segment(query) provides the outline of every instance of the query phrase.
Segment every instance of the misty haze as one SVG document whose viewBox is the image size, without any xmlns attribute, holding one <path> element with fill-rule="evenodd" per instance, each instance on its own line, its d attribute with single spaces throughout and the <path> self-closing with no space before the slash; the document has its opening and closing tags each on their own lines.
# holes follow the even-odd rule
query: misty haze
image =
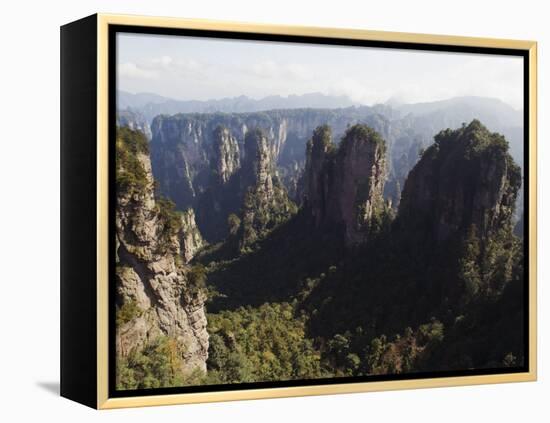
<svg viewBox="0 0 550 423">
<path fill-rule="evenodd" d="M 521 57 L 182 37 L 119 34 L 117 40 L 116 231 L 116 385 L 119 390 L 169 387 L 513 368 L 525 366 L 524 336 L 523 179 L 524 154 L 523 63 Z"/>
</svg>

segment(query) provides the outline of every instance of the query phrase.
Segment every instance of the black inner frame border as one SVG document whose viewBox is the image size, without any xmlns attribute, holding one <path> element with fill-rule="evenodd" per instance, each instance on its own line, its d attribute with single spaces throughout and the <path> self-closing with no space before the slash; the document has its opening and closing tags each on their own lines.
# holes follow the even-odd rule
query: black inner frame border
<svg viewBox="0 0 550 423">
<path fill-rule="evenodd" d="M 152 27 L 133 25 L 110 25 L 108 27 L 108 130 L 109 134 L 108 147 L 108 196 L 109 200 L 108 221 L 109 248 L 108 267 L 109 278 L 108 283 L 108 398 L 211 392 L 217 392 L 243 390 L 324 385 L 328 387 L 335 384 L 453 377 L 521 373 L 528 372 L 530 367 L 529 330 L 529 207 L 529 118 L 530 114 L 529 69 L 529 51 L 522 49 L 479 47 L 386 41 L 364 40 L 311 36 L 305 36 L 194 29 Z M 115 219 L 116 187 L 115 175 L 116 163 L 115 151 L 116 127 L 116 62 L 117 54 L 116 35 L 120 33 L 182 36 L 232 40 L 239 41 L 261 41 L 351 47 L 369 47 L 389 49 L 412 50 L 452 53 L 467 53 L 523 57 L 523 79 L 524 143 L 523 147 L 524 229 L 523 239 L 524 249 L 524 366 L 504 368 L 469 369 L 454 371 L 442 371 L 332 378 L 211 385 L 125 390 L 116 390 L 116 361 L 115 338 L 116 325 L 115 308 L 116 287 L 114 282 L 115 266 Z"/>
</svg>

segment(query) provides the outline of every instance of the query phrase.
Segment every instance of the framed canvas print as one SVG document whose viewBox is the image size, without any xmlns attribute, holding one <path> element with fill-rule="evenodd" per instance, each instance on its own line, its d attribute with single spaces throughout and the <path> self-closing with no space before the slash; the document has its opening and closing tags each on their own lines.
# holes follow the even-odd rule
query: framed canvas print
<svg viewBox="0 0 550 423">
<path fill-rule="evenodd" d="M 61 395 L 95 408 L 107 408 L 505 382 L 536 380 L 536 42 L 320 28 L 272 26 L 164 18 L 94 15 L 61 27 Z"/>
</svg>

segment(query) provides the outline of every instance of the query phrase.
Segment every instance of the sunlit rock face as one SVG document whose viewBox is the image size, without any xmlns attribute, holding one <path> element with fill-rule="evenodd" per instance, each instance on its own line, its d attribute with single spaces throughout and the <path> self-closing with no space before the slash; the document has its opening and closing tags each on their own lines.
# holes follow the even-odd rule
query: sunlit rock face
<svg viewBox="0 0 550 423">
<path fill-rule="evenodd" d="M 139 174 L 139 181 L 135 177 L 127 189 L 118 188 L 115 225 L 116 241 L 116 298 L 117 310 L 123 310 L 122 317 L 117 314 L 116 351 L 118 356 L 125 357 L 133 351 L 139 351 L 147 344 L 162 336 L 172 339 L 180 356 L 183 373 L 189 373 L 197 369 L 205 371 L 208 352 L 208 337 L 204 304 L 206 299 L 203 291 L 194 286 L 189 277 L 190 268 L 187 263 L 202 244 L 202 239 L 195 225 L 193 211 L 188 211 L 177 217 L 181 222 L 170 222 L 154 194 L 154 184 L 149 156 L 144 152 L 133 152 L 128 148 L 125 154 L 134 156 L 132 171 L 134 176 Z M 124 161 L 118 160 L 118 172 L 128 177 L 130 169 L 123 169 Z"/>
<path fill-rule="evenodd" d="M 346 242 L 350 245 L 366 241 L 372 220 L 384 209 L 383 193 L 386 174 L 385 143 L 377 133 L 366 125 L 355 125 L 347 130 L 338 148 L 331 142 L 331 132 L 329 126 L 321 126 L 314 131 L 313 136 L 307 147 L 306 159 L 305 182 L 306 189 L 305 202 L 317 227 L 324 225 L 339 225 L 343 228 Z"/>
</svg>

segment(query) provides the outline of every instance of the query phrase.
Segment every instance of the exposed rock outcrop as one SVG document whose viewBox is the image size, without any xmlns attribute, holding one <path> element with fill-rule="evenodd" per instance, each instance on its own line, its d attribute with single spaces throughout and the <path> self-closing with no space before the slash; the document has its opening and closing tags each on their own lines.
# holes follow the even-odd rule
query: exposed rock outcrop
<svg viewBox="0 0 550 423">
<path fill-rule="evenodd" d="M 168 337 L 174 341 L 183 373 L 189 373 L 197 369 L 206 371 L 206 361 L 208 354 L 208 340 L 204 303 L 206 298 L 202 288 L 194 285 L 189 276 L 190 269 L 183 262 L 189 260 L 202 242 L 195 225 L 192 211 L 181 215 L 172 210 L 167 200 L 156 200 L 147 143 L 143 135 L 127 128 L 119 128 L 117 135 L 117 198 L 115 227 L 116 237 L 116 289 L 117 317 L 116 346 L 117 356 L 123 357 L 162 336 Z"/>
<path fill-rule="evenodd" d="M 240 155 L 238 142 L 236 138 L 230 133 L 229 129 L 219 125 L 215 130 L 213 136 L 213 151 L 211 159 L 211 166 L 213 170 L 213 184 L 224 184 L 228 182 L 230 178 L 240 167 Z"/>
<path fill-rule="evenodd" d="M 147 139 L 151 140 L 151 132 L 150 125 L 147 119 L 140 112 L 128 109 L 124 110 L 119 110 L 116 116 L 117 126 L 122 127 L 127 127 L 135 131 L 139 131 L 146 135 Z"/>
<path fill-rule="evenodd" d="M 273 180 L 272 176 L 275 171 L 275 167 L 269 151 L 268 139 L 261 129 L 256 128 L 247 133 L 245 139 L 245 157 L 241 177 L 241 186 L 246 189 L 253 185 L 265 186 L 266 194 L 270 195 L 273 187 Z"/>
<path fill-rule="evenodd" d="M 315 129 L 311 140 L 307 143 L 306 150 L 306 162 L 304 178 L 305 190 L 305 203 L 310 210 L 317 227 L 325 220 L 328 210 L 329 194 L 332 190 L 334 167 L 334 159 L 336 147 L 332 142 L 332 133 L 329 126 L 325 125 Z"/>
<path fill-rule="evenodd" d="M 475 117 L 486 123 L 490 129 L 504 134 L 511 145 L 511 153 L 518 164 L 522 165 L 523 137 L 520 113 L 493 99 L 473 98 L 457 98 L 448 101 L 411 105 L 384 105 L 353 107 L 337 109 L 284 109 L 245 113 L 217 113 L 190 113 L 168 116 L 178 112 L 177 108 L 162 113 L 150 114 L 151 110 L 140 109 L 141 113 L 148 116 L 151 123 L 153 171 L 163 194 L 172 199 L 180 210 L 195 206 L 212 180 L 204 173 L 209 167 L 215 130 L 220 124 L 237 140 L 242 160 L 245 133 L 248 129 L 258 127 L 262 129 L 268 138 L 271 152 L 274 156 L 281 180 L 294 201 L 300 201 L 297 182 L 305 162 L 304 147 L 314 128 L 324 124 L 331 125 L 335 138 L 340 139 L 348 126 L 360 123 L 366 124 L 381 134 L 387 145 L 387 182 L 385 188 L 385 198 L 392 200 L 394 207 L 398 205 L 405 178 L 418 159 L 420 149 L 430 146 L 435 134 L 443 128 L 458 128 L 462 122 L 470 121 Z M 174 163 L 178 169 L 170 169 Z"/>
<path fill-rule="evenodd" d="M 267 136 L 259 129 L 253 129 L 247 133 L 245 140 L 245 157 L 240 176 L 241 191 L 245 193 L 242 208 L 242 231 L 240 239 L 241 249 L 253 243 L 262 235 L 289 218 L 296 210 L 296 206 L 289 200 L 285 189 L 280 182 L 269 149 Z"/>
<path fill-rule="evenodd" d="M 286 187 L 290 199 L 299 204 L 305 191 L 302 176 L 305 165 L 304 148 L 314 129 L 325 124 L 331 126 L 335 140 L 341 138 L 348 127 L 360 123 L 366 124 L 380 134 L 386 143 L 386 183 L 384 189 L 384 198 L 390 201 L 393 208 L 398 206 L 406 177 L 419 158 L 420 151 L 430 145 L 435 134 L 442 128 L 457 128 L 462 122 L 471 120 L 473 111 L 485 117 L 491 129 L 501 131 L 511 143 L 511 153 L 521 166 L 523 135 L 521 128 L 508 128 L 505 124 L 508 120 L 494 118 L 508 114 L 491 101 L 482 107 L 470 108 L 470 102 L 483 104 L 481 99 L 459 99 L 451 104 L 436 103 L 405 108 L 402 112 L 395 108 L 385 105 L 354 107 L 339 109 L 310 109 L 276 110 L 248 113 L 192 113 L 169 116 L 160 114 L 151 123 L 151 154 L 154 174 L 162 194 L 175 202 L 178 209 L 183 211 L 191 207 L 195 209 L 198 225 L 204 237 L 210 242 L 221 241 L 226 234 L 224 224 L 229 214 L 235 212 L 232 200 L 218 200 L 224 195 L 217 185 L 221 179 L 225 185 L 224 192 L 240 188 L 231 184 L 231 177 L 239 166 L 236 159 L 236 152 L 238 148 L 240 165 L 244 158 L 244 141 L 246 133 L 252 128 L 261 128 L 268 140 L 268 147 L 282 184 Z M 204 212 L 209 207 L 218 212 Z"/>
<path fill-rule="evenodd" d="M 348 129 L 337 149 L 331 140 L 331 132 L 329 126 L 323 126 L 316 129 L 311 140 L 307 146 L 307 156 L 305 177 L 306 193 L 305 203 L 311 214 L 317 227 L 325 225 L 341 225 L 344 231 L 346 243 L 350 245 L 365 241 L 374 222 L 380 218 L 385 208 L 383 193 L 386 174 L 385 143 L 378 133 L 366 125 L 356 125 Z"/>
<path fill-rule="evenodd" d="M 210 174 L 208 182 L 204 188 L 204 192 L 198 197 L 196 206 L 197 212 L 197 221 L 204 235 L 208 240 L 217 241 L 227 236 L 227 219 L 230 213 L 237 213 L 241 205 L 244 194 L 240 186 L 239 177 L 241 162 L 241 149 L 237 140 L 226 127 L 220 125 L 214 129 L 210 157 Z"/>
<path fill-rule="evenodd" d="M 261 129 L 267 140 L 267 151 L 280 180 L 287 190 L 288 196 L 296 202 L 300 201 L 300 181 L 305 162 L 304 146 L 314 128 L 324 123 L 329 123 L 337 134 L 344 134 L 347 124 L 369 119 L 370 108 L 353 108 L 338 110 L 307 109 L 297 110 L 276 110 L 258 113 L 227 114 L 218 113 L 206 114 L 189 114 L 170 116 L 157 116 L 152 123 L 151 157 L 155 179 L 159 182 L 160 193 L 174 201 L 179 211 L 194 207 L 197 217 L 197 222 L 204 237 L 211 243 L 225 238 L 225 223 L 229 214 L 237 211 L 243 201 L 235 202 L 228 197 L 243 197 L 245 192 L 237 192 L 243 185 L 232 183 L 235 175 L 244 162 L 245 154 L 245 139 L 247 132 L 255 128 Z M 380 125 L 386 121 L 379 118 Z"/>
<path fill-rule="evenodd" d="M 510 227 L 518 191 L 521 185 L 521 171 L 508 152 L 508 143 L 502 135 L 488 131 L 479 121 L 475 120 L 468 125 L 454 131 L 449 129 L 440 132 L 435 138 L 435 143 L 424 152 L 421 159 L 411 171 L 405 183 L 399 208 L 398 221 L 403 227 L 415 228 L 432 242 L 438 243 L 446 240 L 456 234 L 463 235 L 474 225 L 480 239 L 488 239 L 497 229 Z"/>
<path fill-rule="evenodd" d="M 179 231 L 180 247 L 182 255 L 187 263 L 190 262 L 197 252 L 206 245 L 206 244 L 197 226 L 193 209 L 188 209 L 181 213 L 181 226 Z"/>
<path fill-rule="evenodd" d="M 226 238 L 230 234 L 227 220 L 230 214 L 242 215 L 242 228 L 244 232 L 241 237 L 241 247 L 255 241 L 259 234 L 275 226 L 287 218 L 296 208 L 293 202 L 289 200 L 286 189 L 280 181 L 268 138 L 264 131 L 257 128 L 247 129 L 242 149 L 226 127 L 217 127 L 215 133 L 212 161 L 213 175 L 214 179 L 199 199 L 197 219 L 207 238 L 215 240 Z"/>
</svg>

